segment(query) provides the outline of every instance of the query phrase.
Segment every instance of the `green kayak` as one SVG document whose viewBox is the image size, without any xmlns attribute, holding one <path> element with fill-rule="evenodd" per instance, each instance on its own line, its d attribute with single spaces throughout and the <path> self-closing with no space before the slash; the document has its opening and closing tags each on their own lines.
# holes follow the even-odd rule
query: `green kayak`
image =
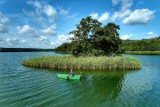
<svg viewBox="0 0 160 107">
<path fill-rule="evenodd" d="M 80 80 L 81 76 L 82 75 L 78 75 L 70 76 L 67 74 L 58 74 L 56 75 L 60 78 L 72 80 Z"/>
</svg>

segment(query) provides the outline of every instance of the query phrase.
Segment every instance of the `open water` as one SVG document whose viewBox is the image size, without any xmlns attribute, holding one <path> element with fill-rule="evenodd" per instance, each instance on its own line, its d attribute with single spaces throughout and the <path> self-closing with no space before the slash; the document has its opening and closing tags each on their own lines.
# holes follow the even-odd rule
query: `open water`
<svg viewBox="0 0 160 107">
<path fill-rule="evenodd" d="M 52 70 L 32 68 L 21 65 L 22 60 L 35 57 L 42 56 L 46 56 L 50 55 L 52 56 L 59 55 L 63 54 L 58 54 L 51 52 L 1 52 L 0 55 L 0 106 L 3 107 L 65 107 L 109 107 L 155 107 L 160 107 L 160 55 L 126 55 L 126 56 L 138 58 L 142 63 L 142 67 L 140 70 L 130 71 L 112 71 L 100 72 L 102 71 L 91 72 L 83 71 L 83 76 L 81 81 L 69 81 L 57 78 L 56 73 L 68 73 L 63 71 Z M 76 71 L 77 74 L 81 71 Z"/>
</svg>

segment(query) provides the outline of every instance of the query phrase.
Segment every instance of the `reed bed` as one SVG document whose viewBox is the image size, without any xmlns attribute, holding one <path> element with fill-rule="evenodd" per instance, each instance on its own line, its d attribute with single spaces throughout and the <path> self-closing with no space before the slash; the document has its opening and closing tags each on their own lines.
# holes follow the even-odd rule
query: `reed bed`
<svg viewBox="0 0 160 107">
<path fill-rule="evenodd" d="M 127 54 L 131 54 L 144 55 L 160 55 L 160 51 L 128 51 L 124 52 Z"/>
<path fill-rule="evenodd" d="M 108 57 L 104 56 L 100 57 L 83 57 L 65 56 L 44 56 L 42 57 L 35 58 L 24 60 L 22 63 L 23 65 L 32 67 L 45 68 L 57 69 L 66 70 L 72 69 L 77 70 L 126 70 L 137 69 L 141 68 L 141 64 L 138 59 L 133 58 L 129 57 L 120 56 L 112 57 Z"/>
</svg>

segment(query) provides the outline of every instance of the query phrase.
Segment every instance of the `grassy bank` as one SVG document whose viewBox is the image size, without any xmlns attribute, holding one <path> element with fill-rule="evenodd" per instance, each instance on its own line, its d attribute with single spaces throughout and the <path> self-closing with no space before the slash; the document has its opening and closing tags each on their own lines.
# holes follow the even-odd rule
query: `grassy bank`
<svg viewBox="0 0 160 107">
<path fill-rule="evenodd" d="M 160 55 L 160 51 L 125 51 L 126 54 L 132 54 L 145 55 Z"/>
<path fill-rule="evenodd" d="M 138 69 L 142 66 L 141 65 L 138 59 L 126 57 L 117 56 L 117 57 L 83 57 L 78 57 L 78 58 L 71 56 L 43 56 L 45 57 L 41 57 L 24 60 L 22 63 L 24 65 L 32 67 L 44 68 L 59 69 L 64 70 L 68 70 L 72 68 L 72 69 L 77 70 L 125 70 L 134 69 Z"/>
</svg>

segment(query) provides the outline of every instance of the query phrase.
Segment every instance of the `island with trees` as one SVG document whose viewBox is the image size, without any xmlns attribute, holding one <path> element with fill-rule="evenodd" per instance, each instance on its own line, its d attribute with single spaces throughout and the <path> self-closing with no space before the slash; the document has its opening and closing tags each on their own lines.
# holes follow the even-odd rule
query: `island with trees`
<svg viewBox="0 0 160 107">
<path fill-rule="evenodd" d="M 120 39 L 119 35 L 118 30 L 120 30 L 120 27 L 114 23 L 109 23 L 105 25 L 102 25 L 99 21 L 94 19 L 89 16 L 87 17 L 82 19 L 78 25 L 76 25 L 76 29 L 69 33 L 74 35 L 74 37 L 70 38 L 71 42 L 72 43 L 65 43 L 58 47 L 54 49 L 57 52 L 64 52 L 72 54 L 69 56 L 47 56 L 36 58 L 28 59 L 23 61 L 22 64 L 28 66 L 43 68 L 64 69 L 68 69 L 89 70 L 120 70 L 137 69 L 141 68 L 141 64 L 139 60 L 138 59 L 124 56 L 121 56 L 122 53 L 124 53 L 124 49 L 122 47 L 124 42 Z"/>
</svg>

